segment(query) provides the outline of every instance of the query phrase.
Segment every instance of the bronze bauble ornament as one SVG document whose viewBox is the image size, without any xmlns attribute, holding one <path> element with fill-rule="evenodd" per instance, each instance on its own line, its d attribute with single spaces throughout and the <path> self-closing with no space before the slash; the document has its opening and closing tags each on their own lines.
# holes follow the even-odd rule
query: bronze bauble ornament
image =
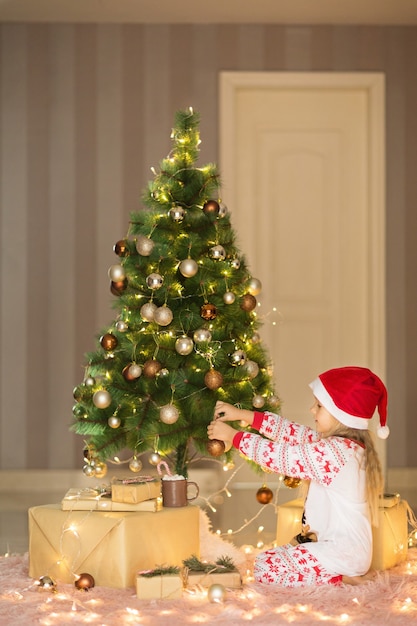
<svg viewBox="0 0 417 626">
<path fill-rule="evenodd" d="M 216 306 L 210 303 L 204 303 L 200 308 L 200 316 L 204 319 L 208 321 L 210 320 L 214 320 L 217 316 L 217 310 Z"/>
<path fill-rule="evenodd" d="M 211 456 L 217 457 L 222 455 L 225 451 L 225 445 L 223 441 L 215 439 L 212 439 L 207 442 L 206 446 L 207 450 Z"/>
<path fill-rule="evenodd" d="M 100 339 L 100 343 L 104 350 L 108 351 L 112 351 L 116 348 L 118 344 L 118 340 L 116 336 L 110 333 L 105 333 Z"/>
<path fill-rule="evenodd" d="M 81 573 L 77 578 L 74 583 L 75 587 L 80 590 L 85 591 L 87 591 L 95 586 L 95 582 L 94 578 L 91 574 L 85 573 Z"/>
<path fill-rule="evenodd" d="M 272 501 L 273 497 L 273 493 L 271 489 L 265 485 L 264 485 L 260 488 L 259 488 L 256 494 L 256 498 L 259 503 L 264 505 L 268 504 Z"/>
<path fill-rule="evenodd" d="M 211 390 L 217 390 L 222 386 L 224 381 L 223 377 L 221 373 L 212 368 L 205 374 L 204 378 L 204 382 L 207 388 Z"/>
<path fill-rule="evenodd" d="M 219 214 L 220 206 L 218 202 L 214 200 L 210 200 L 206 202 L 205 202 L 203 206 L 203 212 L 207 215 L 211 215 L 216 216 Z"/>
<path fill-rule="evenodd" d="M 283 481 L 284 485 L 289 488 L 293 489 L 297 488 L 300 484 L 301 483 L 301 479 L 297 477 L 285 476 L 284 475 Z"/>
<path fill-rule="evenodd" d="M 111 281 L 110 286 L 110 290 L 113 295 L 120 297 L 122 294 L 127 288 L 128 282 L 126 278 L 123 278 L 125 279 L 115 282 L 116 281 Z"/>
<path fill-rule="evenodd" d="M 126 240 L 120 240 L 114 245 L 113 249 L 116 255 L 120 257 L 124 257 L 129 255 L 130 251 Z"/>
<path fill-rule="evenodd" d="M 154 359 L 149 359 L 151 360 L 146 361 L 143 366 L 143 373 L 145 377 L 150 378 L 155 378 L 159 371 L 161 370 L 162 366 L 160 362 Z"/>
<path fill-rule="evenodd" d="M 247 312 L 251 312 L 252 311 L 256 308 L 257 302 L 256 297 L 249 293 L 247 293 L 242 296 L 240 305 L 241 309 Z"/>
</svg>

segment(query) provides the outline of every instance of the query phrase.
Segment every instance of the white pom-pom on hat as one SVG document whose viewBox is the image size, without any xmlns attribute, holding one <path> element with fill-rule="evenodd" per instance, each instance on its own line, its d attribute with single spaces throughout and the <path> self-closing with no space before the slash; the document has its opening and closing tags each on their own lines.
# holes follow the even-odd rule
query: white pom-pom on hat
<svg viewBox="0 0 417 626">
<path fill-rule="evenodd" d="M 378 438 L 383 439 L 383 440 L 387 439 L 390 433 L 389 427 L 385 425 L 386 426 L 379 426 L 377 429 L 377 434 Z"/>
</svg>

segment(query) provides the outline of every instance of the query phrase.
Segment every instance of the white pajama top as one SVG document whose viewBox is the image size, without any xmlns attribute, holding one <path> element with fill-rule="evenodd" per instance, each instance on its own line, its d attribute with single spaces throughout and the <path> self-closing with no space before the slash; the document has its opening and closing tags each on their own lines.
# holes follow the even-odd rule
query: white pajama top
<svg viewBox="0 0 417 626">
<path fill-rule="evenodd" d="M 333 436 L 321 439 L 314 429 L 286 420 L 281 416 L 268 412 L 256 413 L 252 427 L 264 436 L 248 432 L 240 432 L 235 435 L 233 445 L 245 456 L 267 470 L 310 481 L 305 507 L 305 524 L 309 526 L 309 531 L 317 534 L 317 541 L 303 544 L 304 548 L 315 557 L 322 566 L 336 575 L 352 576 L 365 574 L 369 569 L 372 558 L 372 534 L 368 504 L 366 498 L 366 483 L 364 461 L 364 448 L 360 443 L 341 437 Z"/>
</svg>

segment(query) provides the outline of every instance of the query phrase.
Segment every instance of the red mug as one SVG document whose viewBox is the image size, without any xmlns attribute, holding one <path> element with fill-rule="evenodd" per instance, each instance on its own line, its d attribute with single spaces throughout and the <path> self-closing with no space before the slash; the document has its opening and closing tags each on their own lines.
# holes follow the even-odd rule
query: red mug
<svg viewBox="0 0 417 626">
<path fill-rule="evenodd" d="M 162 498 L 164 507 L 182 507 L 187 506 L 188 502 L 195 500 L 199 494 L 199 489 L 198 484 L 192 481 L 188 481 L 184 478 L 178 479 L 170 479 L 163 478 L 161 482 L 162 486 Z M 188 487 L 193 486 L 195 490 L 195 494 L 191 496 L 188 495 Z"/>
</svg>

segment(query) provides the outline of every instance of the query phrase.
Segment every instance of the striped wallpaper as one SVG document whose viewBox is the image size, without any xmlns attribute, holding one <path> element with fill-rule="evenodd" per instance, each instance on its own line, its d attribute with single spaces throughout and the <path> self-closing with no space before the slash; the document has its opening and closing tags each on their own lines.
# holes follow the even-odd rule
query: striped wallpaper
<svg viewBox="0 0 417 626">
<path fill-rule="evenodd" d="M 218 77 L 221 70 L 276 71 L 385 71 L 387 82 L 387 312 L 388 380 L 391 412 L 394 424 L 388 450 L 389 466 L 417 466 L 415 407 L 417 403 L 417 291 L 415 285 L 417 217 L 417 27 L 378 27 L 190 25 L 141 25 L 1 24 L 0 29 L 0 195 L 1 202 L 0 291 L 0 469 L 68 469 L 80 467 L 83 442 L 69 433 L 73 388 L 83 377 L 84 352 L 93 348 L 96 333 L 113 318 L 107 274 L 108 267 L 114 262 L 113 244 L 126 233 L 129 211 L 140 208 L 141 192 L 152 175 L 149 169 L 170 151 L 170 132 L 176 110 L 191 105 L 201 113 L 201 162 L 218 161 Z"/>
</svg>

